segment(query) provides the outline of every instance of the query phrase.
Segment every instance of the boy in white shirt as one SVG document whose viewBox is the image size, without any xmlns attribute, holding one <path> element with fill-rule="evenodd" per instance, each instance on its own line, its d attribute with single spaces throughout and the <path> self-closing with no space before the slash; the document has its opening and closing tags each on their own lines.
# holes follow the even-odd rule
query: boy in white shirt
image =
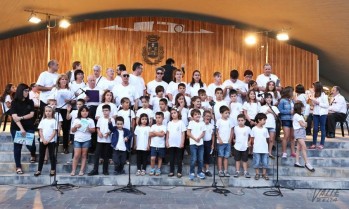
<svg viewBox="0 0 349 209">
<path fill-rule="evenodd" d="M 260 166 L 262 169 L 262 176 L 265 180 L 269 180 L 269 178 L 267 174 L 266 175 L 266 170 L 268 166 L 268 146 L 267 139 L 269 138 L 269 134 L 267 129 L 263 127 L 265 125 L 267 117 L 264 113 L 258 113 L 255 117 L 256 126 L 253 127 L 251 133 L 251 143 L 253 143 L 254 144 L 253 149 L 253 168 L 254 166 L 256 172 L 255 179 L 255 180 L 259 180 L 260 176 L 259 171 Z"/>
<path fill-rule="evenodd" d="M 212 142 L 214 127 L 211 123 L 212 115 L 212 114 L 209 110 L 205 110 L 203 114 L 204 121 L 205 125 L 205 135 L 203 139 L 204 143 L 204 166 L 203 171 L 205 175 L 205 176 L 212 177 L 212 173 L 209 170 L 209 166 L 211 159 L 211 153 L 214 147 L 214 143 L 212 143 Z"/>
<path fill-rule="evenodd" d="M 166 132 L 167 130 L 165 125 L 163 125 L 164 115 L 162 112 L 156 112 L 155 116 L 156 122 L 157 123 L 153 125 L 152 124 L 149 135 L 150 139 L 149 145 L 150 143 L 151 159 L 151 169 L 149 175 L 151 176 L 155 174 L 157 176 L 161 175 L 161 172 L 162 160 L 165 156 L 165 138 Z M 155 161 L 157 156 L 158 158 L 158 167 L 159 168 L 155 169 Z"/>
<path fill-rule="evenodd" d="M 164 98 L 161 98 L 159 102 L 160 108 L 159 112 L 162 112 L 164 116 L 163 123 L 162 121 L 163 125 L 167 126 L 167 124 L 170 120 L 170 112 L 168 110 L 168 105 L 167 107 L 168 101 L 168 100 Z"/>
<path fill-rule="evenodd" d="M 190 105 L 191 99 L 189 96 L 186 96 L 186 85 L 185 83 L 179 83 L 178 86 L 178 93 L 180 93 L 184 95 L 185 95 L 185 98 L 187 105 Z M 173 99 L 172 104 L 175 104 L 175 99 L 176 95 L 173 95 Z"/>
<path fill-rule="evenodd" d="M 231 100 L 230 105 L 230 120 L 231 120 L 234 127 L 238 125 L 237 116 L 242 113 L 243 113 L 242 104 L 238 102 L 238 98 L 237 91 L 233 89 L 229 91 L 229 95 Z"/>
<path fill-rule="evenodd" d="M 239 114 L 237 117 L 238 124 L 239 125 L 234 127 L 234 133 L 235 137 L 234 140 L 234 151 L 235 155 L 234 155 L 236 171 L 234 175 L 235 179 L 236 178 L 240 176 L 240 163 L 242 160 L 242 164 L 244 171 L 243 175 L 244 174 L 245 178 L 250 178 L 250 175 L 247 170 L 248 152 L 248 147 L 250 143 L 250 134 L 251 130 L 250 127 L 246 126 L 245 125 L 246 120 L 244 114 Z"/>
<path fill-rule="evenodd" d="M 155 88 L 156 96 L 154 94 L 154 96 L 150 98 L 150 104 L 152 107 L 154 115 L 155 113 L 160 111 L 160 104 L 159 104 L 161 99 L 166 99 L 167 101 L 167 98 L 165 98 L 164 93 L 164 87 L 162 86 L 158 86 Z"/>
<path fill-rule="evenodd" d="M 114 119 L 110 117 L 111 108 L 110 105 L 106 104 L 102 106 L 102 108 L 103 116 L 98 119 L 96 127 L 97 127 L 97 144 L 95 153 L 94 158 L 94 167 L 92 171 L 88 173 L 89 176 L 98 175 L 99 159 L 101 155 L 103 158 L 103 174 L 105 175 L 109 175 L 108 168 L 108 163 L 109 165 L 108 159 L 110 150 L 111 138 L 111 133 L 108 126 L 109 120 L 110 119 L 113 126 L 115 125 L 115 121 Z"/>
<path fill-rule="evenodd" d="M 228 158 L 230 157 L 231 151 L 231 142 L 233 135 L 233 127 L 231 122 L 229 119 L 230 112 L 228 107 L 226 106 L 221 106 L 219 110 L 220 114 L 221 114 L 221 118 L 217 120 L 216 127 L 217 125 L 217 139 L 218 161 L 218 167 L 219 173 L 217 174 L 221 177 L 230 177 L 230 175 L 228 171 Z M 222 167 L 222 163 L 224 168 L 224 172 L 223 173 Z M 216 96 L 217 98 L 217 93 Z"/>
<path fill-rule="evenodd" d="M 214 100 L 215 104 L 214 106 L 215 120 L 217 121 L 221 118 L 221 114 L 219 114 L 220 112 L 220 107 L 225 106 L 229 107 L 228 106 L 227 102 L 224 100 L 223 95 L 223 89 L 219 88 L 216 88 L 215 91 L 216 100 Z"/>
<path fill-rule="evenodd" d="M 201 105 L 202 109 L 206 110 L 210 110 L 212 109 L 210 105 L 208 100 L 207 99 L 206 91 L 203 89 L 199 89 L 198 92 L 198 96 L 200 97 L 201 101 Z"/>
<path fill-rule="evenodd" d="M 149 96 L 141 96 L 140 99 L 142 103 L 142 108 L 138 109 L 136 113 L 136 124 L 139 124 L 140 115 L 144 113 L 145 114 L 148 116 L 149 121 L 149 125 L 151 126 L 153 122 L 154 117 L 154 113 L 153 112 L 149 107 L 150 106 L 149 101 L 150 100 Z"/>
</svg>

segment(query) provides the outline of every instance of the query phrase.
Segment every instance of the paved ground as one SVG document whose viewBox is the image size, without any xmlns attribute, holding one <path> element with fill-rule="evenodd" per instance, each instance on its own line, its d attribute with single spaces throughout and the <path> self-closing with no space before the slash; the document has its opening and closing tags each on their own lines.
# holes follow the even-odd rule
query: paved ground
<svg viewBox="0 0 349 209">
<path fill-rule="evenodd" d="M 34 191 L 30 190 L 31 186 L 12 186 L 4 185 L 0 187 L 0 209 L 11 208 L 52 208 L 56 209 L 65 208 L 101 208 L 105 209 L 110 208 L 114 209 L 119 208 L 127 209 L 144 208 L 151 209 L 149 208 L 163 209 L 167 208 L 194 209 L 199 209 L 211 208 L 215 209 L 222 208 L 242 208 L 246 209 L 255 208 L 276 208 L 280 209 L 287 208 L 332 208 L 330 209 L 339 208 L 349 208 L 349 191 L 299 190 L 294 191 L 282 189 L 284 197 L 267 197 L 262 193 L 271 189 L 249 189 L 229 188 L 232 193 L 225 196 L 215 193 L 209 190 L 192 191 L 192 188 L 186 187 L 138 187 L 147 195 L 138 195 L 123 193 L 107 193 L 107 191 L 115 188 L 111 186 L 91 187 L 83 187 L 70 190 L 64 190 L 63 196 L 51 188 Z M 333 202 L 323 202 L 331 200 Z"/>
</svg>

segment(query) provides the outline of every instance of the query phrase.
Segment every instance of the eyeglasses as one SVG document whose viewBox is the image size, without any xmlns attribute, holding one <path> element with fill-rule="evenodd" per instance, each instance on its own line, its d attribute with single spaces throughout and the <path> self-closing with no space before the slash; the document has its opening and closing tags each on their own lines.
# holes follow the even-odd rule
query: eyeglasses
<svg viewBox="0 0 349 209">
<path fill-rule="evenodd" d="M 26 90 L 22 90 L 25 92 L 29 92 L 29 89 L 24 89 Z"/>
<path fill-rule="evenodd" d="M 121 76 L 126 77 L 127 77 L 128 79 L 129 75 L 130 74 L 125 74 Z"/>
<path fill-rule="evenodd" d="M 165 73 L 159 72 L 155 73 L 158 75 L 163 75 Z"/>
</svg>

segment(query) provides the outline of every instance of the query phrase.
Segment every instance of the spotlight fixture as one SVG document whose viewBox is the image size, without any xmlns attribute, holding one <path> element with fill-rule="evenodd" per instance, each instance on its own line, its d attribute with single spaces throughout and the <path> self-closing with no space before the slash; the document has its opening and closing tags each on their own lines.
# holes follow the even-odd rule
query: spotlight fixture
<svg viewBox="0 0 349 209">
<path fill-rule="evenodd" d="M 281 41 L 285 41 L 289 40 L 289 38 L 288 33 L 284 32 L 281 32 L 276 35 L 277 40 Z"/>
<path fill-rule="evenodd" d="M 59 26 L 59 27 L 63 28 L 67 28 L 71 25 L 69 21 L 65 18 L 64 17 L 61 21 L 60 19 Z"/>
<path fill-rule="evenodd" d="M 252 34 L 248 35 L 245 39 L 245 43 L 249 45 L 253 45 L 256 44 L 257 40 L 256 36 L 257 35 Z"/>
<path fill-rule="evenodd" d="M 38 17 L 37 16 L 35 13 L 31 13 L 30 17 L 29 17 L 28 21 L 32 23 L 37 24 L 41 22 L 41 19 Z"/>
</svg>

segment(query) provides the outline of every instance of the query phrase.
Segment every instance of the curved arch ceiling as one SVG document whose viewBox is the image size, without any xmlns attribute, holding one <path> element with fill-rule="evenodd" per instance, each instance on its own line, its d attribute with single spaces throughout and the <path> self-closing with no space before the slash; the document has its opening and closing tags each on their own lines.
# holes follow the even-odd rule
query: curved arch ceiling
<svg viewBox="0 0 349 209">
<path fill-rule="evenodd" d="M 29 15 L 24 9 L 32 9 L 51 13 L 59 15 L 72 17 L 72 21 L 81 21 L 88 19 L 122 16 L 168 16 L 198 19 L 204 21 L 212 21 L 223 24 L 231 24 L 237 27 L 256 31 L 265 30 L 279 30 L 283 28 L 292 28 L 289 33 L 291 39 L 290 43 L 318 54 L 320 63 L 320 77 L 323 81 L 339 85 L 349 93 L 349 86 L 347 82 L 349 75 L 347 68 L 349 61 L 347 57 L 349 53 L 349 0 L 317 0 L 297 1 L 251 0 L 247 1 L 241 0 L 219 0 L 215 1 L 207 0 L 150 0 L 146 1 L 140 0 L 127 1 L 115 0 L 73 0 L 24 0 L 20 1 L 2 0 L 0 4 L 2 11 L 0 15 L 0 38 L 5 38 L 43 28 L 44 25 L 34 27 L 27 22 Z"/>
</svg>

